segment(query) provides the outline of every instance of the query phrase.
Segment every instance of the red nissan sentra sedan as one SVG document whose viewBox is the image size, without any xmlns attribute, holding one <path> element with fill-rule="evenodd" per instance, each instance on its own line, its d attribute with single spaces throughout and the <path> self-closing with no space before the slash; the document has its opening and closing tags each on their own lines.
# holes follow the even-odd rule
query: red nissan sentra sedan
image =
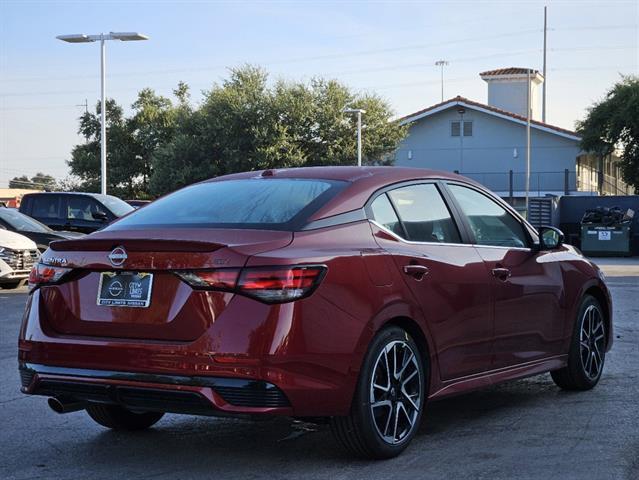
<svg viewBox="0 0 639 480">
<path fill-rule="evenodd" d="M 427 401 L 547 371 L 561 389 L 588 390 L 598 382 L 613 337 L 610 295 L 600 271 L 574 248 L 563 244 L 561 232 L 549 226 L 538 232 L 499 198 L 464 177 L 426 170 L 389 167 L 320 167 L 243 173 L 218 178 L 181 189 L 83 239 L 54 242 L 30 275 L 31 290 L 19 339 L 20 371 L 24 393 L 51 397 L 48 404 L 59 413 L 85 409 L 98 424 L 115 429 L 149 428 L 167 412 L 207 415 L 277 415 L 328 420 L 337 439 L 355 454 L 382 459 L 399 454 L 416 434 Z"/>
</svg>

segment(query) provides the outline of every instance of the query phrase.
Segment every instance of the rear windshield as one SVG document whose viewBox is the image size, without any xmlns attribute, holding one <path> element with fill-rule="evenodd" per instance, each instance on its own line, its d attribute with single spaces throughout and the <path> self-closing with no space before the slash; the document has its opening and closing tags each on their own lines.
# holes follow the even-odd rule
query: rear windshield
<svg viewBox="0 0 639 480">
<path fill-rule="evenodd" d="M 284 179 L 261 178 L 257 179 L 244 179 L 202 183 L 183 188 L 152 203 L 107 227 L 107 231 L 139 227 L 157 226 L 166 227 L 215 227 L 286 230 L 295 229 L 303 225 L 309 217 L 345 186 L 348 182 L 310 179 Z"/>
</svg>

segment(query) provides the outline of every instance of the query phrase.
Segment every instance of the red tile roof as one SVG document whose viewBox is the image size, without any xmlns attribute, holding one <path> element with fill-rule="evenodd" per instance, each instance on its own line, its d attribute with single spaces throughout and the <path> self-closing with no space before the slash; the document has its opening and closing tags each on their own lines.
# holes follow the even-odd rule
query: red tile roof
<svg viewBox="0 0 639 480">
<path fill-rule="evenodd" d="M 473 101 L 461 96 L 458 96 L 451 99 L 444 101 L 408 115 L 402 117 L 396 120 L 400 122 L 408 119 L 428 112 L 434 110 L 447 104 L 464 104 L 472 108 L 473 106 L 515 119 L 521 121 L 526 122 L 527 118 L 523 116 L 488 105 Z M 536 120 L 531 120 L 531 124 L 537 126 L 557 131 L 561 133 L 578 137 L 579 136 L 576 132 Z"/>
<path fill-rule="evenodd" d="M 539 71 L 527 68 L 515 67 L 510 67 L 508 68 L 504 68 L 486 71 L 480 73 L 479 76 L 492 76 L 505 75 L 528 74 L 529 72 L 534 75 L 535 74 L 539 74 Z"/>
</svg>

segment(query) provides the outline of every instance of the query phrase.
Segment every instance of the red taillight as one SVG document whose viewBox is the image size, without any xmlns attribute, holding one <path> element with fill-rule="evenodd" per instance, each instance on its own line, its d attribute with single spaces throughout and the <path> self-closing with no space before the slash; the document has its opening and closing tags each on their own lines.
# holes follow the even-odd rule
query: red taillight
<svg viewBox="0 0 639 480">
<path fill-rule="evenodd" d="M 237 287 L 239 292 L 263 301 L 267 303 L 281 303 L 299 299 L 309 295 L 320 282 L 327 267 L 322 266 L 297 266 L 290 267 L 247 268 L 242 271 Z"/>
<path fill-rule="evenodd" d="M 235 288 L 240 269 L 218 269 L 216 270 L 209 270 L 181 271 L 175 272 L 177 275 L 192 286 L 200 288 L 228 291 L 233 291 Z"/>
<path fill-rule="evenodd" d="M 58 283 L 71 269 L 43 264 L 38 262 L 31 270 L 28 281 L 30 290 L 42 285 Z"/>
<path fill-rule="evenodd" d="M 216 290 L 231 291 L 251 297 L 267 303 L 282 303 L 301 299 L 311 294 L 321 281 L 326 271 L 326 267 L 321 265 L 313 266 L 256 267 L 250 267 L 242 269 L 226 269 L 179 272 L 175 273 L 193 287 Z"/>
</svg>

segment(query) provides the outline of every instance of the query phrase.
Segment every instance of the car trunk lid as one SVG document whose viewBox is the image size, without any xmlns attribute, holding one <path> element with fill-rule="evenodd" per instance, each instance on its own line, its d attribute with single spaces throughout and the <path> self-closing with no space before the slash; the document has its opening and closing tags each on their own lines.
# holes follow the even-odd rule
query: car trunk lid
<svg viewBox="0 0 639 480">
<path fill-rule="evenodd" d="M 196 340 L 224 310 L 234 295 L 226 292 L 195 290 L 173 273 L 178 270 L 242 268 L 251 255 L 284 247 L 292 241 L 293 233 L 284 231 L 195 229 L 163 230 L 144 229 L 115 232 L 98 232 L 82 239 L 53 242 L 43 257 L 43 262 L 73 268 L 69 280 L 60 284 L 41 288 L 41 309 L 45 322 L 61 334 L 86 336 L 175 341 L 184 342 Z M 99 305 L 100 283 L 110 275 L 123 272 L 141 272 L 152 275 L 148 307 Z M 108 256 L 116 250 L 125 255 Z"/>
</svg>

